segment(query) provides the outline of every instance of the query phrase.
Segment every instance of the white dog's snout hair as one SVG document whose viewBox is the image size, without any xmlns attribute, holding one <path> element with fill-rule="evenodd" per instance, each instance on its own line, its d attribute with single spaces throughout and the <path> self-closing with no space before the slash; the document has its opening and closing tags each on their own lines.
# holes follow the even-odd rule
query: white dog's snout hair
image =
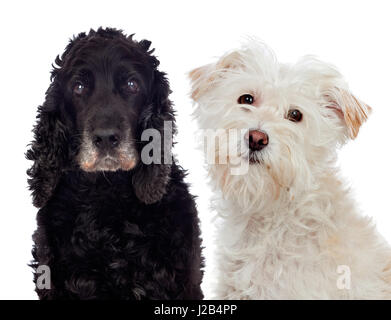
<svg viewBox="0 0 391 320">
<path fill-rule="evenodd" d="M 268 146 L 253 154 L 257 157 L 244 174 L 232 175 L 230 162 L 214 163 L 208 166 L 212 184 L 219 200 L 214 203 L 221 220 L 218 236 L 218 282 L 215 289 L 216 298 L 245 299 L 376 299 L 391 298 L 391 249 L 376 231 L 370 219 L 360 216 L 348 190 L 339 177 L 335 164 L 337 147 L 356 137 L 361 126 L 370 114 L 371 108 L 351 93 L 344 79 L 335 67 L 310 56 L 305 57 L 294 64 L 280 64 L 272 52 L 264 45 L 252 41 L 241 49 L 224 55 L 216 62 L 193 70 L 190 74 L 192 86 L 191 95 L 197 105 L 194 114 L 201 129 L 212 129 L 225 131 L 243 129 L 242 140 L 250 129 L 263 130 L 268 136 Z M 288 115 L 290 110 L 299 110 L 302 115 L 301 121 L 293 122 Z M 246 94 L 253 96 L 253 104 L 241 104 L 239 97 Z M 230 141 L 222 139 L 215 148 L 225 148 Z M 247 147 L 239 156 L 248 157 L 249 151 Z"/>
</svg>

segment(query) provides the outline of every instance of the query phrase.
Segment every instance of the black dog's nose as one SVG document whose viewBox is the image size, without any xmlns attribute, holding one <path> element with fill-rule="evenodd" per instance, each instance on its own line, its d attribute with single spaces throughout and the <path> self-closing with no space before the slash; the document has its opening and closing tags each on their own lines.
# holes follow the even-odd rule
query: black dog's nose
<svg viewBox="0 0 391 320">
<path fill-rule="evenodd" d="M 121 140 L 119 132 L 113 129 L 98 129 L 93 132 L 92 139 L 94 145 L 98 148 L 102 150 L 106 149 L 107 150 L 112 149 L 116 147 L 120 144 L 120 140 Z"/>
<path fill-rule="evenodd" d="M 248 138 L 249 148 L 253 151 L 257 151 L 261 150 L 268 145 L 269 140 L 268 136 L 265 132 L 257 130 L 250 130 L 248 136 L 249 134 Z"/>
</svg>

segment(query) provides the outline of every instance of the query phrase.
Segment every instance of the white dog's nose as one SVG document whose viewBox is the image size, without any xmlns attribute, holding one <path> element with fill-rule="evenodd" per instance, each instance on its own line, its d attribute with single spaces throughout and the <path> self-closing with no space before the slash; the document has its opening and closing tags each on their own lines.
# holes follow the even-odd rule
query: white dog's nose
<svg viewBox="0 0 391 320">
<path fill-rule="evenodd" d="M 255 151 L 259 151 L 261 150 L 268 145 L 269 140 L 268 136 L 265 132 L 258 130 L 250 130 L 248 134 L 248 142 L 250 150 Z"/>
</svg>

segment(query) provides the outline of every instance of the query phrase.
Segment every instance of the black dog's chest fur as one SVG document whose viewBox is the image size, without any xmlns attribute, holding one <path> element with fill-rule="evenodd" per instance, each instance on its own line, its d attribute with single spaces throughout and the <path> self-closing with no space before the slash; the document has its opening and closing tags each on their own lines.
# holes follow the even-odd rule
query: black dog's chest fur
<svg viewBox="0 0 391 320">
<path fill-rule="evenodd" d="M 97 298 L 144 299 L 174 299 L 187 298 L 198 299 L 202 298 L 199 286 L 201 279 L 201 259 L 199 250 L 193 250 L 200 247 L 198 221 L 193 199 L 182 180 L 184 174 L 174 165 L 167 193 L 159 203 L 148 205 L 141 203 L 134 194 L 131 183 L 131 174 L 123 172 L 118 174 L 97 174 L 92 178 L 83 173 L 68 173 L 62 179 L 52 199 L 38 212 L 38 230 L 35 237 L 36 246 L 33 253 L 37 264 L 47 264 L 51 269 L 52 285 L 56 290 L 37 290 L 41 298 L 62 298 L 73 298 L 92 299 Z"/>
</svg>

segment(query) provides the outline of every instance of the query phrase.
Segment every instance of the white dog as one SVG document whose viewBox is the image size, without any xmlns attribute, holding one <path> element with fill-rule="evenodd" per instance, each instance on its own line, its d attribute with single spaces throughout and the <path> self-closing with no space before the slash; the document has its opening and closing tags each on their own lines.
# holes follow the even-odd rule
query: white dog
<svg viewBox="0 0 391 320">
<path fill-rule="evenodd" d="M 380 299 L 391 298 L 391 248 L 376 231 L 370 219 L 359 214 L 349 192 L 340 179 L 335 165 L 337 148 L 357 136 L 360 127 L 372 109 L 351 94 L 342 76 L 335 68 L 312 57 L 306 57 L 294 64 L 280 64 L 270 50 L 261 44 L 253 42 L 243 48 L 225 55 L 216 62 L 193 70 L 190 74 L 192 85 L 192 97 L 197 104 L 195 114 L 202 129 L 241 130 L 241 140 L 247 143 L 247 147 L 222 159 L 221 155 L 215 157 L 217 163 L 208 166 L 213 185 L 220 198 L 217 210 L 223 221 L 218 234 L 218 279 L 215 298 L 224 299 Z M 232 174 L 233 157 L 249 162 L 247 174 Z M 218 151 L 229 146 L 229 139 L 221 138 L 217 145 L 207 146 Z"/>
</svg>

